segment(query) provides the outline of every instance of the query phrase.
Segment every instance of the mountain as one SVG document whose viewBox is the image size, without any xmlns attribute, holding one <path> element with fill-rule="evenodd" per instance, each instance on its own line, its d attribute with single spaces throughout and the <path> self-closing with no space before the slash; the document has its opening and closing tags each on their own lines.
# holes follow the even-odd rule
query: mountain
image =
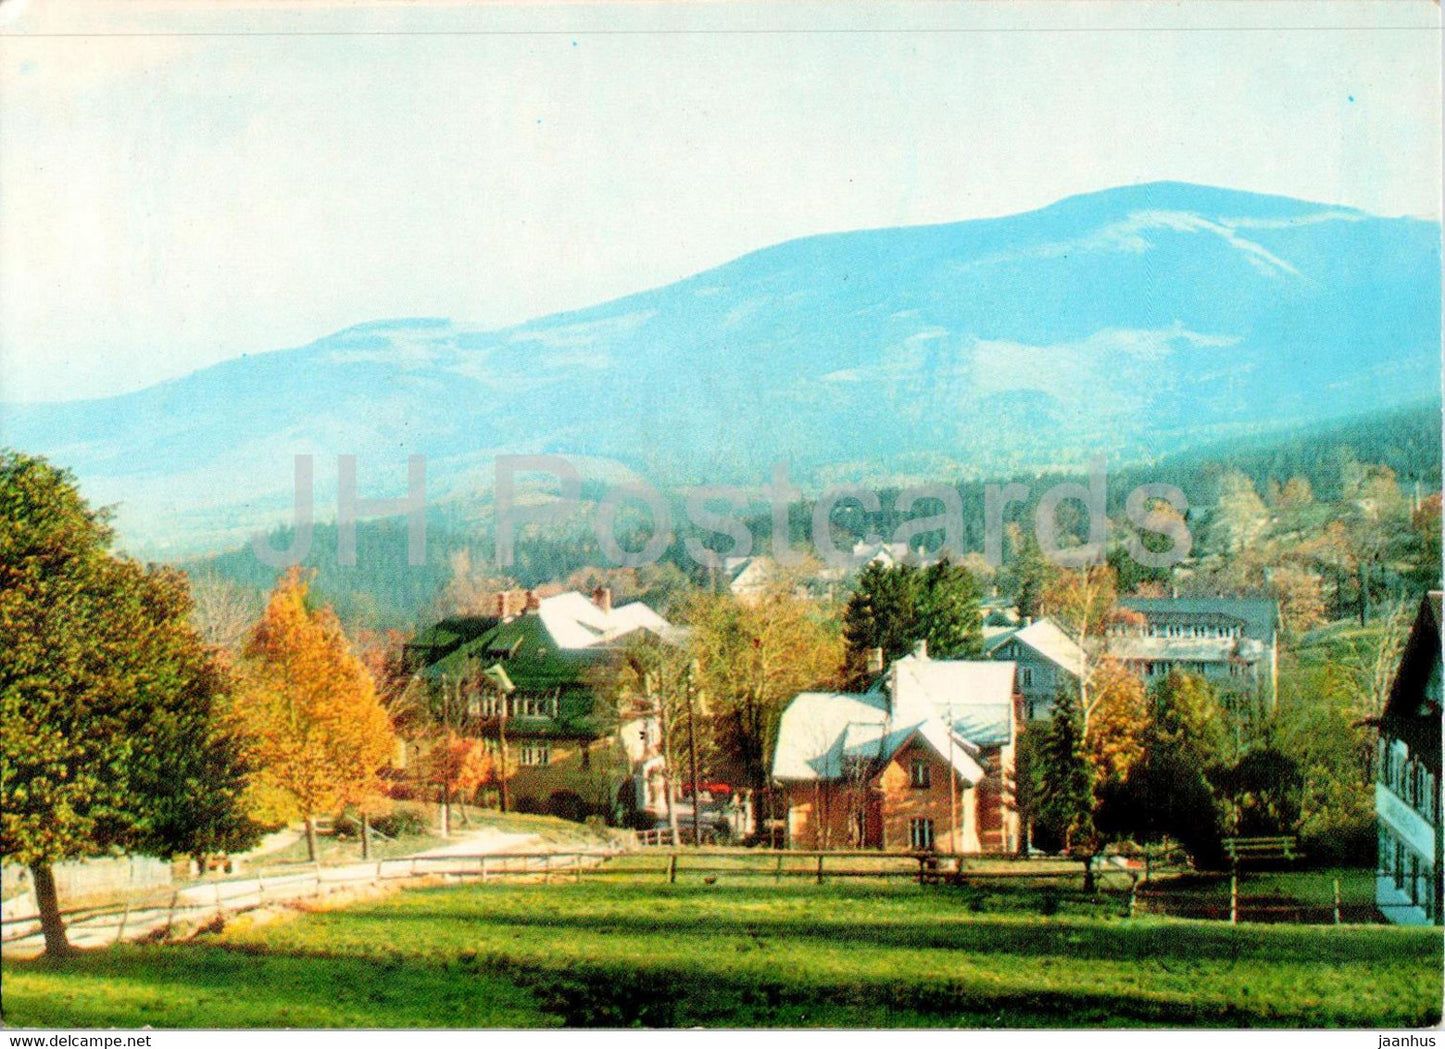
<svg viewBox="0 0 1445 1049">
<path fill-rule="evenodd" d="M 330 517 L 336 453 L 360 456 L 363 494 L 401 495 L 408 453 L 428 455 L 428 494 L 436 498 L 488 479 L 495 452 L 548 452 L 608 459 L 657 483 L 763 483 L 777 459 L 789 458 L 796 480 L 974 476 L 1077 464 L 1099 454 L 1116 463 L 1154 458 L 1208 440 L 1290 428 L 1434 397 L 1440 388 L 1440 253 L 1438 224 L 1288 199 L 1180 183 L 1152 183 L 1072 197 L 1038 211 L 1003 218 L 815 236 L 772 246 L 665 287 L 501 330 L 482 330 L 441 319 L 386 320 L 350 328 L 302 347 L 245 356 L 135 393 L 93 401 L 6 406 L 0 438 L 75 469 L 92 499 L 119 502 L 122 537 L 148 549 L 215 547 L 289 511 L 293 454 L 317 454 L 318 514 Z"/>
</svg>

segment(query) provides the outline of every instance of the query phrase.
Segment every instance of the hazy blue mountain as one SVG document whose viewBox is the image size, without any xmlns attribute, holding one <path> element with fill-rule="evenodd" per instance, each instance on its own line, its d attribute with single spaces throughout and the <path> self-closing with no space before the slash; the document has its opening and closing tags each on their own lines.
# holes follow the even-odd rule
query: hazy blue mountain
<svg viewBox="0 0 1445 1049">
<path fill-rule="evenodd" d="M 331 491 L 337 453 L 359 454 L 364 487 L 400 495 L 406 454 L 429 456 L 429 488 L 438 495 L 489 475 L 496 451 L 540 451 L 608 458 L 661 483 L 761 482 L 776 459 L 791 458 L 794 478 L 974 475 L 1078 463 L 1099 453 L 1116 462 L 1151 458 L 1206 440 L 1316 422 L 1433 397 L 1440 388 L 1440 258 L 1438 225 L 1288 199 L 1178 183 L 1157 183 L 1073 197 L 1039 211 L 1002 218 L 811 237 L 770 247 L 668 286 L 502 330 L 476 330 L 439 319 L 390 320 L 356 326 L 296 349 L 254 354 L 122 397 L 4 409 L 4 441 L 73 467 L 96 499 L 122 502 L 122 533 L 147 544 L 217 545 L 289 508 L 292 455 L 317 453 L 319 492 Z"/>
</svg>

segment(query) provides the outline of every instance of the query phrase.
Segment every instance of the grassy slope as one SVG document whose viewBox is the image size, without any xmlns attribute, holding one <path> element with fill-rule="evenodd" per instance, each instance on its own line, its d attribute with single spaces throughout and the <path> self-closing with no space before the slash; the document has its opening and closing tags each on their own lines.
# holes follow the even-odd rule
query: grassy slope
<svg viewBox="0 0 1445 1049">
<path fill-rule="evenodd" d="M 447 1026 L 644 1025 L 1045 1026 L 1150 1025 L 1404 1026 L 1436 1023 L 1440 1017 L 1441 939 L 1438 931 L 1377 927 L 1260 927 L 1118 917 L 1116 904 L 1100 906 L 1065 892 L 1052 918 L 1008 908 L 1007 899 L 905 886 L 722 886 L 615 882 L 410 890 L 384 900 L 254 929 L 239 923 L 220 936 L 183 946 L 126 947 L 87 955 L 64 970 L 43 961 L 5 965 L 5 1019 L 9 1024 L 101 1026 Z"/>
</svg>

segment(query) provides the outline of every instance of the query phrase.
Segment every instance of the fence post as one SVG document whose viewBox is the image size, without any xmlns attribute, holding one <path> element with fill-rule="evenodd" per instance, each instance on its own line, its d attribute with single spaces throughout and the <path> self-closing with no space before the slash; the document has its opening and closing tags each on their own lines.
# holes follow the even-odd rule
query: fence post
<svg viewBox="0 0 1445 1049">
<path fill-rule="evenodd" d="M 678 857 L 676 853 L 672 853 L 669 857 L 668 872 L 668 881 L 670 885 L 676 882 L 678 862 Z"/>
<path fill-rule="evenodd" d="M 824 856 L 821 852 L 817 857 L 816 883 L 820 885 L 824 884 Z"/>
<path fill-rule="evenodd" d="M 1137 913 L 1137 896 L 1138 878 L 1136 874 L 1131 880 L 1131 886 L 1129 902 L 1129 917 L 1134 918 Z"/>
<path fill-rule="evenodd" d="M 550 853 L 544 857 L 544 883 L 550 883 L 550 879 L 552 867 L 552 857 Z"/>
<path fill-rule="evenodd" d="M 1231 877 L 1230 924 L 1237 924 L 1238 916 L 1238 877 L 1236 872 Z"/>
<path fill-rule="evenodd" d="M 174 890 L 167 911 L 167 920 L 163 936 L 163 940 L 169 940 L 172 931 L 175 907 L 179 896 L 179 890 Z"/>
<path fill-rule="evenodd" d="M 122 942 L 131 904 L 127 899 L 123 909 L 115 940 L 117 944 Z"/>
<path fill-rule="evenodd" d="M 775 882 L 780 884 L 783 870 L 783 853 L 780 851 L 777 856 L 775 872 Z"/>
<path fill-rule="evenodd" d="M 488 880 L 488 858 L 484 854 L 480 859 L 480 869 L 481 881 L 485 884 Z"/>
<path fill-rule="evenodd" d="M 220 881 L 214 883 L 215 897 L 215 905 L 218 916 L 222 915 L 224 911 L 221 894 Z"/>
<path fill-rule="evenodd" d="M 1335 878 L 1333 881 L 1333 887 L 1334 901 L 1333 914 L 1334 924 L 1338 926 L 1341 922 L 1341 899 L 1339 879 Z"/>
<path fill-rule="evenodd" d="M 580 884 L 582 880 L 582 862 L 583 858 L 580 852 L 574 856 L 574 881 Z"/>
</svg>

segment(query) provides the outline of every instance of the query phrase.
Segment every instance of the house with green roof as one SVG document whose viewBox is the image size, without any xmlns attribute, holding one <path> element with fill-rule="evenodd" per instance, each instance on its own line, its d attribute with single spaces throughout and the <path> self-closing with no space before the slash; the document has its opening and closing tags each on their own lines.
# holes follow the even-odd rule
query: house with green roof
<svg viewBox="0 0 1445 1049">
<path fill-rule="evenodd" d="M 515 605 L 503 598 L 495 615 L 447 617 L 421 633 L 406 649 L 406 664 L 443 723 L 464 736 L 480 739 L 494 761 L 492 787 L 503 806 L 516 811 L 539 811 L 574 819 L 627 807 L 627 789 L 640 766 L 649 763 L 648 743 L 656 737 L 642 717 L 633 725 L 605 698 L 605 683 L 624 639 L 641 634 L 662 643 L 674 643 L 678 633 L 661 617 L 639 601 L 613 609 L 609 590 L 600 587 L 591 598 L 572 592 L 538 600 L 531 592 Z M 425 740 L 410 747 L 409 764 L 415 765 L 425 754 Z"/>
</svg>

